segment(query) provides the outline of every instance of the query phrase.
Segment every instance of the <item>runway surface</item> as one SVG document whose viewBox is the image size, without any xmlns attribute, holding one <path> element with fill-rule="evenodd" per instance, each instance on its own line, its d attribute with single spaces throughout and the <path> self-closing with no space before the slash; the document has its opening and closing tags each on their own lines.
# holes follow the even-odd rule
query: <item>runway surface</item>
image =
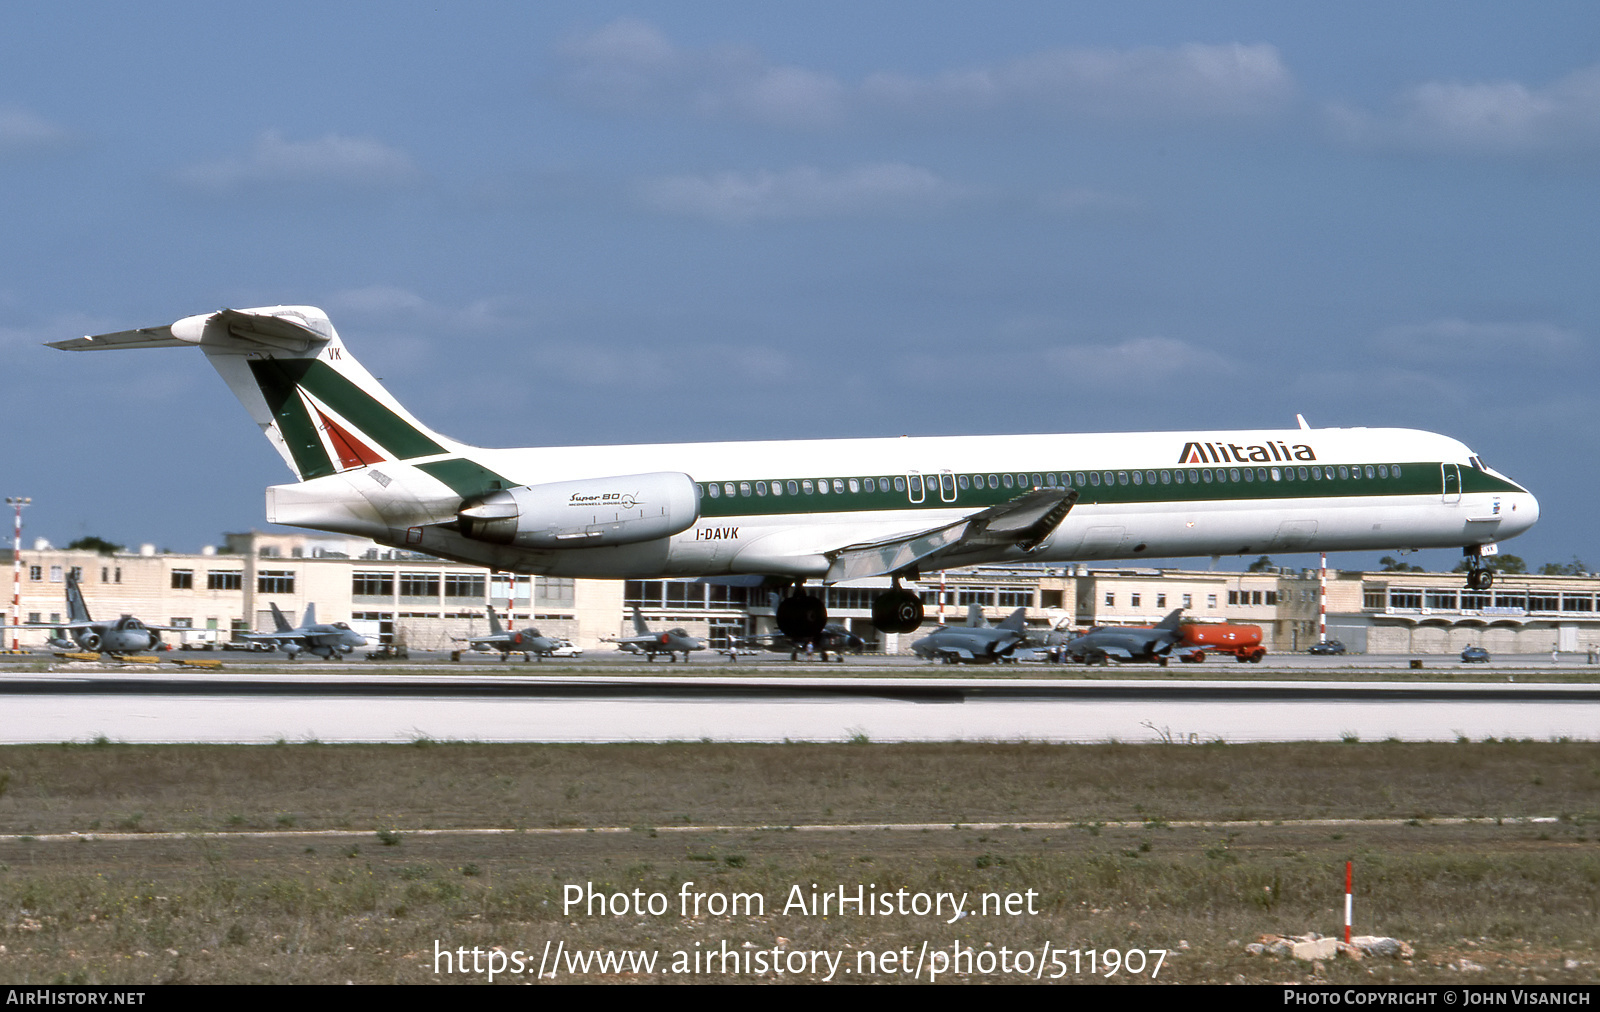
<svg viewBox="0 0 1600 1012">
<path fill-rule="evenodd" d="M 99 737 L 128 742 L 406 741 L 415 739 L 554 742 L 850 740 L 1211 741 L 1551 738 L 1600 739 L 1600 685 L 1442 682 L 1239 681 L 905 677 L 651 675 L 622 673 L 538 676 L 437 673 L 373 674 L 335 670 L 228 674 L 84 670 L 0 674 L 0 743 L 83 741 Z"/>
</svg>

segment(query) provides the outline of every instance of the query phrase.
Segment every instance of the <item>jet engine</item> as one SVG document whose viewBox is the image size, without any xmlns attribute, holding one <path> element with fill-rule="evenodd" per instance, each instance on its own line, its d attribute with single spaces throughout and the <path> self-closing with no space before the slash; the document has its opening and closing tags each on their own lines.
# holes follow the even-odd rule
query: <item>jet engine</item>
<svg viewBox="0 0 1600 1012">
<path fill-rule="evenodd" d="M 94 652 L 98 650 L 101 644 L 101 638 L 99 634 L 92 630 L 86 630 L 77 635 L 77 642 L 80 647 L 86 651 Z"/>
<path fill-rule="evenodd" d="M 469 538 L 499 544 L 542 549 L 595 547 L 628 544 L 668 537 L 690 528 L 699 517 L 699 490 L 690 476 L 674 471 L 528 485 L 492 492 L 463 503 L 457 514 L 461 532 Z"/>
</svg>

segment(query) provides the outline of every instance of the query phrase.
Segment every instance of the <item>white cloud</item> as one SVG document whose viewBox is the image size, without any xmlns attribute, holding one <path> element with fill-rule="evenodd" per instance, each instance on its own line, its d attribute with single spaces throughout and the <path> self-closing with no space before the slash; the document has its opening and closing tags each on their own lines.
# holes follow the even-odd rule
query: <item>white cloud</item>
<svg viewBox="0 0 1600 1012">
<path fill-rule="evenodd" d="M 0 108 L 0 155 L 28 153 L 46 151 L 64 146 L 71 142 L 72 136 L 70 132 L 23 109 L 12 107 Z"/>
<path fill-rule="evenodd" d="M 561 52 L 568 65 L 562 84 L 571 95 L 588 104 L 633 113 L 674 111 L 796 128 L 823 128 L 863 114 L 936 118 L 1017 110 L 1109 118 L 1172 120 L 1252 117 L 1279 112 L 1294 96 L 1296 87 L 1276 48 L 1267 44 L 1188 44 L 1164 48 L 1047 50 L 993 66 L 954 70 L 926 77 L 889 72 L 873 73 L 854 84 L 821 70 L 772 64 L 751 47 L 684 48 L 646 22 L 625 18 L 567 43 Z"/>
<path fill-rule="evenodd" d="M 678 47 L 656 28 L 636 19 L 622 19 L 566 44 L 561 52 L 570 66 L 563 82 L 567 91 L 582 102 L 621 111 L 642 112 L 672 109 L 710 117 L 727 117 L 778 126 L 807 128 L 829 125 L 842 114 L 845 87 L 829 75 L 801 68 L 768 64 L 759 54 L 743 46 L 690 50 Z"/>
<path fill-rule="evenodd" d="M 1429 81 L 1400 94 L 1389 111 L 1377 114 L 1345 105 L 1331 105 L 1326 113 L 1332 131 L 1347 142 L 1412 150 L 1511 155 L 1554 153 L 1600 149 L 1600 64 L 1576 71 L 1540 89 L 1515 81 L 1474 83 Z"/>
<path fill-rule="evenodd" d="M 862 87 L 867 99 L 882 107 L 924 115 L 1026 108 L 1102 118 L 1167 120 L 1251 117 L 1278 112 L 1294 97 L 1296 87 L 1276 48 L 1267 44 L 1189 44 L 1173 47 L 1118 50 L 1060 49 L 1031 54 L 997 66 L 948 72 L 930 78 L 884 73 L 869 76 Z"/>
<path fill-rule="evenodd" d="M 938 209 L 973 192 L 922 168 L 901 163 L 876 163 L 830 174 L 807 165 L 783 171 L 734 172 L 668 177 L 647 181 L 639 187 L 640 198 L 650 207 L 666 213 L 705 218 L 733 225 L 759 219 L 782 219 L 922 213 Z"/>
<path fill-rule="evenodd" d="M 1044 365 L 1062 378 L 1076 382 L 1111 383 L 1125 389 L 1141 389 L 1149 382 L 1165 382 L 1177 377 L 1192 374 L 1206 376 L 1223 374 L 1231 370 L 1230 362 L 1218 354 L 1195 347 L 1181 340 L 1162 337 L 1130 338 L 1114 344 L 1080 344 L 1059 346 L 1048 349 L 1043 356 Z"/>
<path fill-rule="evenodd" d="M 1424 323 L 1386 328 L 1374 337 L 1374 345 L 1390 354 L 1406 360 L 1432 362 L 1442 367 L 1454 364 L 1480 365 L 1509 359 L 1548 358 L 1571 354 L 1582 345 L 1575 331 L 1542 322 L 1482 323 L 1448 317 Z"/>
<path fill-rule="evenodd" d="M 421 175 L 407 155 L 374 139 L 328 134 L 316 140 L 290 141 L 274 130 L 261 133 L 252 149 L 244 155 L 191 166 L 178 173 L 181 181 L 197 188 L 216 191 L 297 186 L 352 188 L 392 188 L 411 184 Z"/>
</svg>

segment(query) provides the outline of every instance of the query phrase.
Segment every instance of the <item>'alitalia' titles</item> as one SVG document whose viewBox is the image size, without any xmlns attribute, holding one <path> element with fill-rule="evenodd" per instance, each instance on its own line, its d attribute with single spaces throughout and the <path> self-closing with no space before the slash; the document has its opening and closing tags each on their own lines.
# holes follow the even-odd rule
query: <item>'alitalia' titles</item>
<svg viewBox="0 0 1600 1012">
<path fill-rule="evenodd" d="M 1314 461 L 1318 459 L 1310 445 L 1269 441 L 1264 444 L 1243 445 L 1234 443 L 1197 442 L 1186 442 L 1177 461 L 1180 464 L 1236 463 L 1299 461 Z"/>
</svg>

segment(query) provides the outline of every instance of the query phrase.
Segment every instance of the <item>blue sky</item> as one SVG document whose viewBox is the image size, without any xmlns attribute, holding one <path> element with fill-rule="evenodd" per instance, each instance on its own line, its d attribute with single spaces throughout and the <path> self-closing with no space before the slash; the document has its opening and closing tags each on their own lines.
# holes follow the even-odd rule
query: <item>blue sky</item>
<svg viewBox="0 0 1600 1012">
<path fill-rule="evenodd" d="M 1600 114 L 1600 9 L 1591 4 L 1061 4 L 276 4 L 12 5 L 0 23 L 1 348 L 6 360 L 4 494 L 33 496 L 26 533 L 62 543 L 85 533 L 187 551 L 263 522 L 262 488 L 289 475 L 200 356 L 178 350 L 69 358 L 40 342 L 170 321 L 223 306 L 322 305 L 355 353 L 421 417 L 450 436 L 489 445 L 874 435 L 1288 426 L 1300 411 L 1315 425 L 1411 426 L 1455 435 L 1541 496 L 1542 524 L 1506 549 L 1534 562 L 1600 559 L 1587 518 L 1594 490 Z M 1412 561 L 1449 568 L 1455 555 L 1431 551 Z"/>
</svg>

